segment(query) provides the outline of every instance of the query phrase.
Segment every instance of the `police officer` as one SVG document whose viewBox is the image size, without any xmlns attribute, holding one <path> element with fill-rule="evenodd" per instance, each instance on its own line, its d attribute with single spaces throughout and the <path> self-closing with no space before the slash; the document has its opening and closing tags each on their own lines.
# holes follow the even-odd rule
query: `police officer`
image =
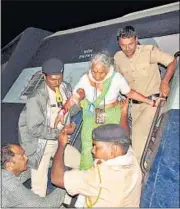
<svg viewBox="0 0 180 209">
<path fill-rule="evenodd" d="M 117 34 L 117 38 L 119 45 L 122 50 L 117 52 L 114 57 L 116 64 L 116 70 L 124 76 L 128 82 L 131 88 L 148 97 L 153 100 L 160 96 L 167 97 L 170 91 L 169 82 L 174 73 L 176 65 L 176 59 L 172 56 L 162 51 L 158 48 L 152 45 L 138 45 L 138 40 L 135 29 L 131 26 L 126 26 L 126 27 L 119 29 Z M 132 100 L 132 106 L 131 110 L 132 120 L 132 145 L 139 162 L 141 157 L 152 122 L 156 111 L 156 108 L 146 104 Z M 161 78 L 158 66 L 159 63 L 167 67 L 167 70 L 162 80 Z"/>
<path fill-rule="evenodd" d="M 118 124 L 107 124 L 94 129 L 92 134 L 93 138 L 93 148 L 92 152 L 95 158 L 94 166 L 85 171 L 74 169 L 64 172 L 64 158 L 66 166 L 71 161 L 75 165 L 73 154 L 68 156 L 66 152 L 67 148 L 69 155 L 71 148 L 72 150 L 76 149 L 67 144 L 67 134 L 66 129 L 62 130 L 58 141 L 59 143 L 57 151 L 55 155 L 52 168 L 51 179 L 54 184 L 60 187 L 65 188 L 70 195 L 75 195 L 79 194 L 84 197 L 81 207 L 139 207 L 141 188 L 142 174 L 138 163 L 130 146 L 130 140 L 124 128 L 123 128 Z M 77 153 L 74 152 L 75 155 L 77 160 Z"/>
</svg>

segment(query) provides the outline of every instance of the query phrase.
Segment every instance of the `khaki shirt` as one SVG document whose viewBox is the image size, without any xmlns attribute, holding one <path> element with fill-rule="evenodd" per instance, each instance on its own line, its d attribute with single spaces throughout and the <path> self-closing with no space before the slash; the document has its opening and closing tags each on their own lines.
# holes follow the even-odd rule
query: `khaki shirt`
<svg viewBox="0 0 180 209">
<path fill-rule="evenodd" d="M 118 51 L 115 55 L 114 57 L 116 65 L 116 71 L 120 72 L 125 78 L 128 82 L 131 88 L 142 94 L 146 96 L 149 96 L 153 94 L 159 93 L 159 89 L 161 80 L 160 74 L 158 66 L 158 63 L 163 65 L 167 67 L 172 61 L 173 61 L 174 57 L 162 51 L 158 48 L 152 45 L 137 45 L 137 47 L 135 53 L 132 58 L 128 58 L 122 51 Z"/>
<path fill-rule="evenodd" d="M 105 161 L 98 165 L 100 172 L 100 174 L 102 181 L 101 185 L 100 182 L 97 165 L 97 161 L 95 161 L 94 167 L 86 171 L 81 171 L 77 169 L 74 169 L 70 171 L 66 171 L 64 177 L 64 182 L 65 188 L 70 195 L 74 195 L 78 194 L 88 196 L 92 199 L 93 204 L 97 198 L 100 188 L 102 188 L 99 199 L 93 207 L 139 207 L 140 198 L 141 192 L 141 186 L 142 176 L 140 168 L 137 161 L 131 148 L 130 148 L 127 154 L 123 156 L 120 156 L 111 160 Z M 87 207 L 86 203 L 84 203 L 84 207 Z"/>
</svg>

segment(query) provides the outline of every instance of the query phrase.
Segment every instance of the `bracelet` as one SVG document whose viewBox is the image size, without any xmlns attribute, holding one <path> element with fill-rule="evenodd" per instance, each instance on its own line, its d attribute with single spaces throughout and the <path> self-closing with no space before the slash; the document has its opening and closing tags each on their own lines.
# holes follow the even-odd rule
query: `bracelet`
<svg viewBox="0 0 180 209">
<path fill-rule="evenodd" d="M 65 107 L 62 107 L 62 109 L 65 115 L 68 111 Z"/>
<path fill-rule="evenodd" d="M 151 100 L 153 101 L 153 105 L 151 106 L 156 107 L 156 103 L 155 100 Z"/>
<path fill-rule="evenodd" d="M 58 114 L 59 116 L 63 115 L 64 116 L 67 112 L 67 110 L 63 107 L 62 107 Z"/>
</svg>

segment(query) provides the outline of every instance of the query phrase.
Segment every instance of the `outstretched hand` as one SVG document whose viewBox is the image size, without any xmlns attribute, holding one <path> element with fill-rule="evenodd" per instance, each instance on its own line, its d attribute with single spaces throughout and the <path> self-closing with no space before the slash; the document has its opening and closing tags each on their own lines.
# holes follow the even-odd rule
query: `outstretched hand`
<svg viewBox="0 0 180 209">
<path fill-rule="evenodd" d="M 80 100 L 84 99 L 85 95 L 85 93 L 84 89 L 80 88 L 76 91 L 79 96 L 79 100 Z"/>
<path fill-rule="evenodd" d="M 64 129 L 65 129 L 68 135 L 70 135 L 74 132 L 76 125 L 74 122 L 72 122 L 68 125 L 65 125 Z"/>
<path fill-rule="evenodd" d="M 161 102 L 161 106 L 163 106 L 165 104 L 166 100 L 166 98 L 162 97 L 158 97 L 155 101 L 155 107 L 157 107 Z"/>
<path fill-rule="evenodd" d="M 67 125 L 63 128 L 59 134 L 58 141 L 60 145 L 64 146 L 69 142 L 68 137 L 68 135 L 71 135 L 74 131 L 76 126 L 74 122 L 70 123 L 72 124 Z"/>
<path fill-rule="evenodd" d="M 57 127 L 60 121 L 62 125 L 63 124 L 64 124 L 65 110 L 63 109 L 61 109 L 58 114 L 55 120 L 54 124 L 54 128 L 58 128 Z"/>
<path fill-rule="evenodd" d="M 121 111 L 123 113 L 128 113 L 129 99 L 127 98 L 122 100 L 118 103 L 120 103 Z"/>
</svg>

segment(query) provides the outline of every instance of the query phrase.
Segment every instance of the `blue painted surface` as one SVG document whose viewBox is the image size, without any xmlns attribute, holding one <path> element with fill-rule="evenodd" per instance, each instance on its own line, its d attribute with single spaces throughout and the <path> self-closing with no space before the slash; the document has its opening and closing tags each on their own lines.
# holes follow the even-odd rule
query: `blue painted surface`
<svg viewBox="0 0 180 209">
<path fill-rule="evenodd" d="M 179 162 L 179 110 L 170 110 L 168 113 L 168 123 L 164 128 L 160 146 L 153 166 L 148 181 L 142 194 L 140 207 L 145 208 L 178 208 L 179 206 L 179 167 L 180 169 Z"/>
<path fill-rule="evenodd" d="M 79 128 L 80 124 L 82 120 L 82 111 L 79 111 L 77 114 L 71 117 L 71 121 L 75 122 L 76 126 L 75 130 L 71 137 L 72 138 L 76 135 L 77 131 Z"/>
<path fill-rule="evenodd" d="M 71 139 L 73 139 L 73 146 L 79 150 L 81 153 L 81 133 L 80 135 L 81 131 L 80 126 L 82 122 L 82 111 L 79 112 L 74 116 L 71 118 L 71 121 L 74 121 L 76 125 L 75 131 L 74 132 L 71 136 Z M 75 135 L 76 137 L 74 140 Z"/>
</svg>

